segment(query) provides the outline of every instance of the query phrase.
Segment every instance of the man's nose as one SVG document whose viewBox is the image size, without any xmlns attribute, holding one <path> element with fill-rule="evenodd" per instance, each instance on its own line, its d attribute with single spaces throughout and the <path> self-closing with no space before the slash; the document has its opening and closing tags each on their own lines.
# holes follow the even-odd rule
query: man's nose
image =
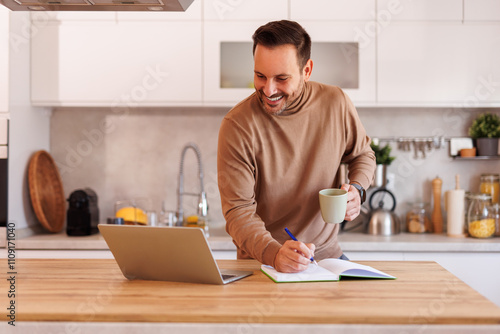
<svg viewBox="0 0 500 334">
<path fill-rule="evenodd" d="M 274 81 L 275 80 L 267 80 L 265 85 L 264 88 L 264 94 L 269 97 L 270 97 L 274 94 L 277 93 L 277 87 Z"/>
</svg>

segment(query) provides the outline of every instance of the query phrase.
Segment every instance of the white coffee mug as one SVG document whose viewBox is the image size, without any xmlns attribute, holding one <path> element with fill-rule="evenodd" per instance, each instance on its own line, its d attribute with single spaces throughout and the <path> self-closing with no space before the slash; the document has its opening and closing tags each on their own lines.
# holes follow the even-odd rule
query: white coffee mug
<svg viewBox="0 0 500 334">
<path fill-rule="evenodd" d="M 324 221 L 333 224 L 340 223 L 344 220 L 346 212 L 347 202 L 347 191 L 342 189 L 337 189 L 334 188 L 330 189 L 324 189 L 319 192 L 319 198 L 321 213 Z"/>
</svg>

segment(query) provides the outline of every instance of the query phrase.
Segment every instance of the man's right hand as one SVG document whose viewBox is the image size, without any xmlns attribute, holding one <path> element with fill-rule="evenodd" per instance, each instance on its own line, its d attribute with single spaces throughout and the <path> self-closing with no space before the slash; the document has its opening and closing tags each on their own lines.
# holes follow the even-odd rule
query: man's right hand
<svg viewBox="0 0 500 334">
<path fill-rule="evenodd" d="M 282 246 L 278 252 L 275 258 L 275 269 L 280 272 L 289 273 L 301 272 L 307 268 L 311 262 L 310 259 L 314 255 L 315 245 L 310 243 L 311 244 L 306 244 L 299 241 L 287 240 Z"/>
</svg>

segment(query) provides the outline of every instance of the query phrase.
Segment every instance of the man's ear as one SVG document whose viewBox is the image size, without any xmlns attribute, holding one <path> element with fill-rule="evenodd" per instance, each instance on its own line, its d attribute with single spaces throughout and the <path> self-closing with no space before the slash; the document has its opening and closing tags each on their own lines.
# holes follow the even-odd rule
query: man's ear
<svg viewBox="0 0 500 334">
<path fill-rule="evenodd" d="M 305 82 L 309 81 L 312 72 L 313 66 L 313 62 L 310 58 L 306 63 L 306 64 L 303 69 L 303 73 L 304 79 Z"/>
</svg>

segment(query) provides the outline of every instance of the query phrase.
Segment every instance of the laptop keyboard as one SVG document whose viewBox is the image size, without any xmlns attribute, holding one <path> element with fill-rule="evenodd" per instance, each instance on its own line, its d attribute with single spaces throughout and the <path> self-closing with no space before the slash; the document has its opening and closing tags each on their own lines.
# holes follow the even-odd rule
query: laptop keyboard
<svg viewBox="0 0 500 334">
<path fill-rule="evenodd" d="M 222 274 L 222 278 L 223 280 L 227 280 L 236 276 L 238 275 L 226 274 Z"/>
</svg>

